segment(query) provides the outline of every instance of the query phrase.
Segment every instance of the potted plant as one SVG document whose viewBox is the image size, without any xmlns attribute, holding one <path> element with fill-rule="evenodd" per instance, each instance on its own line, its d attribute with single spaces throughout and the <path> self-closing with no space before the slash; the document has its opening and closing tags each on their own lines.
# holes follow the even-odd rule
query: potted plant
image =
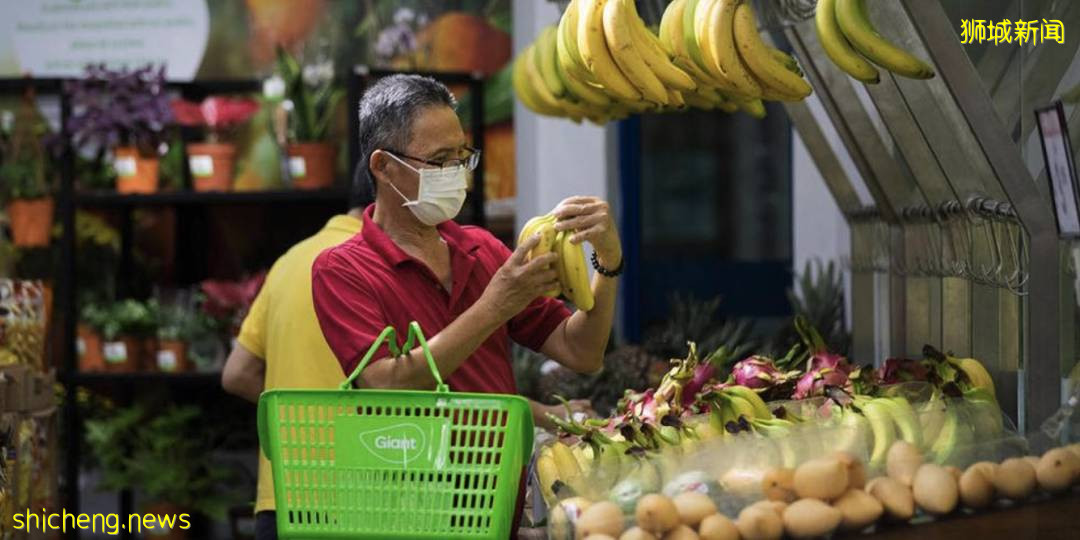
<svg viewBox="0 0 1080 540">
<path fill-rule="evenodd" d="M 114 155 L 113 165 L 117 175 L 116 190 L 122 193 L 151 193 L 157 191 L 159 178 L 159 161 L 165 128 L 172 118 L 165 86 L 164 66 L 157 68 L 150 65 L 132 70 L 126 69 L 112 70 L 102 64 L 87 66 L 85 78 L 67 82 L 66 90 L 72 97 L 73 113 L 70 120 L 71 135 L 76 145 L 95 144 L 100 152 L 110 148 Z"/>
<path fill-rule="evenodd" d="M 289 172 L 295 186 L 302 189 L 316 189 L 328 187 L 333 184 L 336 162 L 337 147 L 328 141 L 329 129 L 343 91 L 334 85 L 333 65 L 330 59 L 326 58 L 314 64 L 303 67 L 280 45 L 277 49 L 277 76 L 284 84 L 284 101 L 281 105 L 288 113 L 287 131 L 289 143 L 286 148 L 289 159 Z"/>
<path fill-rule="evenodd" d="M 111 308 L 102 330 L 104 356 L 107 372 L 135 372 L 141 370 L 145 351 L 154 349 L 146 347 L 148 339 L 154 335 L 156 319 L 149 305 L 131 298 L 114 304 Z"/>
<path fill-rule="evenodd" d="M 102 329 L 107 323 L 109 315 L 107 310 L 95 303 L 86 303 L 81 310 L 80 317 L 77 328 L 77 336 L 76 345 L 79 363 L 79 372 L 97 372 L 106 370 L 106 365 L 103 353 Z"/>
<path fill-rule="evenodd" d="M 33 88 L 29 86 L 16 112 L 4 111 L 0 124 L 0 196 L 6 203 L 6 210 L 11 226 L 13 243 L 19 247 L 41 247 L 49 244 L 54 212 L 54 201 L 49 180 L 51 175 L 43 143 L 49 131 L 48 125 L 37 110 Z"/>
<path fill-rule="evenodd" d="M 231 469 L 209 458 L 221 442 L 221 433 L 205 423 L 205 412 L 195 405 L 162 407 L 159 411 L 151 411 L 147 406 L 137 403 L 131 407 L 114 409 L 110 414 L 86 421 L 86 441 L 92 457 L 92 465 L 101 472 L 101 488 L 110 490 L 131 489 L 148 502 L 139 505 L 141 512 L 159 515 L 174 515 L 189 514 L 192 528 L 148 531 L 152 537 L 172 539 L 199 538 L 207 531 L 197 531 L 201 518 L 223 519 L 234 497 L 228 486 L 236 478 Z"/>
<path fill-rule="evenodd" d="M 258 104 L 255 100 L 244 98 L 229 98 L 212 96 L 199 103 L 195 103 L 183 100 L 173 100 L 172 107 L 174 116 L 179 125 L 191 127 L 203 127 L 207 129 L 206 142 L 187 144 L 189 168 L 193 179 L 193 186 L 196 191 L 228 191 L 232 184 L 236 151 L 236 145 L 226 141 L 226 131 L 237 124 L 247 121 L 258 109 Z"/>
</svg>

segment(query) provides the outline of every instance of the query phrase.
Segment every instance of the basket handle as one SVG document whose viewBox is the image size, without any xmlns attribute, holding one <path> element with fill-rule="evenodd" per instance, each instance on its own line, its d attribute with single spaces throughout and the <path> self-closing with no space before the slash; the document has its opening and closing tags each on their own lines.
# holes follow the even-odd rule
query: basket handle
<svg viewBox="0 0 1080 540">
<path fill-rule="evenodd" d="M 351 374 L 341 384 L 339 388 L 343 390 L 349 389 L 354 381 L 373 359 L 383 342 L 389 340 L 387 344 L 392 356 L 396 358 L 401 357 L 403 351 L 409 351 L 414 347 L 414 343 L 418 341 L 422 349 L 426 361 L 436 382 L 436 392 L 448 392 L 449 388 L 442 379 L 432 355 L 428 344 L 419 325 L 415 320 L 409 324 L 409 329 L 406 341 L 402 349 L 397 346 L 397 332 L 392 326 L 387 326 L 380 334 Z"/>
</svg>

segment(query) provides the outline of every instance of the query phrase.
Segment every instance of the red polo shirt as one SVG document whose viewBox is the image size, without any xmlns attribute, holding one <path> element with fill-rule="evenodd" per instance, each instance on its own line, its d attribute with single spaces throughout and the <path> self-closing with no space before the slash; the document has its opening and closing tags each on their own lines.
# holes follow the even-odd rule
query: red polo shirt
<svg viewBox="0 0 1080 540">
<path fill-rule="evenodd" d="M 313 264 L 312 288 L 315 311 L 326 340 L 347 374 L 351 372 L 382 330 L 390 324 L 399 331 L 399 345 L 403 344 L 410 321 L 417 320 L 426 336 L 435 336 L 479 299 L 494 274 L 511 254 L 509 249 L 486 230 L 449 221 L 437 227 L 449 247 L 452 272 L 452 290 L 446 291 L 428 267 L 399 248 L 371 219 L 375 208 L 372 204 L 364 211 L 362 232 L 346 242 L 323 252 Z M 453 391 L 514 394 L 516 389 L 509 357 L 510 340 L 537 351 L 558 325 L 571 314 L 559 300 L 540 297 L 495 332 L 454 372 L 441 374 Z M 390 352 L 385 344 L 375 358 L 387 358 Z"/>
</svg>

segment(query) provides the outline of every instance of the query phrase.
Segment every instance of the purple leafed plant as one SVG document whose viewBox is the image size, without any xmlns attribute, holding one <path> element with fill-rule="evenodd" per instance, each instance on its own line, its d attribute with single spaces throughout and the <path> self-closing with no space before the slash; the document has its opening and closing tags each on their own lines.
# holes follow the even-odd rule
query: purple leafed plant
<svg viewBox="0 0 1080 540">
<path fill-rule="evenodd" d="M 65 90 L 71 96 L 73 111 L 69 126 L 72 139 L 76 145 L 94 145 L 98 152 L 117 146 L 133 145 L 145 153 L 154 153 L 162 141 L 164 129 L 172 120 L 172 113 L 165 85 L 165 66 L 156 67 L 150 64 L 134 69 L 122 68 L 118 70 L 109 69 L 103 64 L 92 64 L 87 66 L 85 76 L 81 79 L 70 81 L 65 84 Z"/>
</svg>

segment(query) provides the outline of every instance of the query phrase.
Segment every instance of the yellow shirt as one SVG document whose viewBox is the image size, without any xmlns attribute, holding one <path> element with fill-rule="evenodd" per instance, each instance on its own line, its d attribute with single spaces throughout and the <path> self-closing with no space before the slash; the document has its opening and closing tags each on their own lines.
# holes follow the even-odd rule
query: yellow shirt
<svg viewBox="0 0 1080 540">
<path fill-rule="evenodd" d="M 324 250 L 342 243 L 361 231 L 362 220 L 346 215 L 339 215 L 330 219 L 322 230 L 297 244 L 275 262 L 243 323 L 237 340 L 246 350 L 266 361 L 265 390 L 280 388 L 333 388 L 340 384 L 345 376 L 340 365 L 324 338 L 314 311 L 311 288 L 311 273 L 314 260 Z M 255 511 L 273 510 L 275 506 L 271 464 L 260 451 Z"/>
</svg>

